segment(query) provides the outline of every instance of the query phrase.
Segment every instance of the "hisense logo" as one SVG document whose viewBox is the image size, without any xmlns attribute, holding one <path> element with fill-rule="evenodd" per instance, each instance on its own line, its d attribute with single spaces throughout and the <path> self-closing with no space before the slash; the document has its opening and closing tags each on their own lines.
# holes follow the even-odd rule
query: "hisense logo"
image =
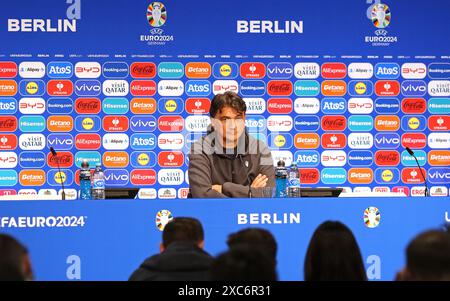
<svg viewBox="0 0 450 301">
<path fill-rule="evenodd" d="M 67 19 L 8 19 L 8 32 L 47 32 L 51 33 L 58 32 L 77 32 L 77 20 L 81 20 L 81 0 L 65 0 L 68 5 L 66 12 Z"/>
</svg>

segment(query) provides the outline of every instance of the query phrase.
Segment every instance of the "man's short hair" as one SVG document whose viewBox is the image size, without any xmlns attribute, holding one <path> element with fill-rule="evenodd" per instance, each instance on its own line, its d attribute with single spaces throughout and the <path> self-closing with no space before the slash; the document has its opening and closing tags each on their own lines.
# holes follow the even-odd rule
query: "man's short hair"
<svg viewBox="0 0 450 301">
<path fill-rule="evenodd" d="M 28 254 L 28 250 L 17 240 L 11 236 L 6 234 L 0 234 L 0 274 L 0 278 L 3 278 L 5 280 L 19 280 L 19 275 L 24 280 L 24 276 L 22 270 L 22 261 L 24 255 Z"/>
<path fill-rule="evenodd" d="M 231 248 L 243 244 L 247 244 L 253 247 L 259 248 L 266 251 L 274 260 L 276 260 L 277 252 L 277 243 L 273 235 L 267 230 L 260 228 L 247 228 L 231 234 L 228 236 L 227 245 Z"/>
<path fill-rule="evenodd" d="M 274 263 L 272 259 L 266 252 L 252 247 L 248 245 L 240 245 L 230 249 L 226 252 L 218 256 L 213 263 L 210 272 L 210 280 L 217 281 L 277 281 L 277 275 Z"/>
<path fill-rule="evenodd" d="M 168 223 L 164 228 L 162 238 L 164 247 L 168 247 L 171 243 L 179 241 L 191 242 L 197 244 L 204 240 L 204 233 L 202 225 L 198 219 L 187 217 L 177 217 Z"/>
<path fill-rule="evenodd" d="M 211 102 L 210 109 L 210 117 L 214 118 L 218 112 L 219 112 L 225 107 L 230 107 L 234 109 L 239 113 L 245 113 L 247 108 L 244 100 L 237 94 L 228 90 L 226 93 L 220 94 L 215 95 Z"/>
<path fill-rule="evenodd" d="M 431 230 L 420 234 L 411 241 L 406 250 L 407 264 L 407 269 L 414 279 L 419 280 L 445 280 L 450 281 L 450 233 L 446 231 Z"/>
</svg>

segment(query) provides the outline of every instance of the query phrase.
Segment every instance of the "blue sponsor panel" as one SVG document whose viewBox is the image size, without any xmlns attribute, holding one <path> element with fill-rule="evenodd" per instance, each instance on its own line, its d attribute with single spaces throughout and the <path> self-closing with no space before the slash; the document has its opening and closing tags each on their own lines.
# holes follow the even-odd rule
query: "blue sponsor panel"
<svg viewBox="0 0 450 301">
<path fill-rule="evenodd" d="M 83 115 L 75 118 L 75 127 L 76 131 L 81 132 L 97 132 L 101 130 L 102 124 L 100 117 L 93 115 Z"/>
<path fill-rule="evenodd" d="M 436 168 L 438 167 L 428 168 L 428 174 L 427 181 L 432 184 L 450 184 L 450 168 L 448 167 L 442 167 Z"/>
<path fill-rule="evenodd" d="M 318 130 L 320 126 L 320 120 L 318 116 L 306 115 L 300 115 L 295 117 L 294 122 L 294 127 L 296 131 L 303 132 L 314 132 Z"/>
<path fill-rule="evenodd" d="M 130 159 L 130 163 L 133 168 L 150 168 L 155 166 L 157 162 L 157 157 L 155 153 L 154 152 L 138 151 L 133 151 L 131 154 Z"/>
<path fill-rule="evenodd" d="M 397 79 L 400 75 L 400 68 L 399 64 L 395 63 L 377 63 L 374 68 L 374 74 L 376 78 L 381 79 Z"/>
<path fill-rule="evenodd" d="M 299 80 L 295 82 L 294 87 L 294 91 L 295 95 L 302 97 L 310 97 L 319 95 L 321 91 L 321 88 L 319 82 L 315 80 Z"/>
<path fill-rule="evenodd" d="M 43 152 L 35 151 L 21 151 L 19 155 L 19 163 L 20 167 L 27 169 L 31 169 L 42 168 L 45 166 L 46 162 L 47 161 L 46 156 Z"/>
<path fill-rule="evenodd" d="M 105 184 L 107 187 L 110 186 L 124 186 L 128 184 L 129 182 L 129 173 L 127 170 L 123 169 L 107 169 L 104 171 L 105 179 Z"/>
<path fill-rule="evenodd" d="M 46 90 L 46 85 L 44 81 L 43 80 L 39 80 L 35 79 L 37 80 L 24 80 L 20 81 L 19 86 L 19 91 L 20 95 L 25 96 L 41 96 L 45 94 Z"/>
<path fill-rule="evenodd" d="M 268 137 L 268 147 L 272 149 L 288 149 L 292 147 L 293 143 L 293 138 L 291 134 L 287 133 L 280 133 L 278 134 L 270 134 Z"/>
<path fill-rule="evenodd" d="M 373 129 L 373 124 L 374 124 L 372 116 L 364 115 L 351 115 L 348 119 L 348 129 L 351 131 L 359 131 L 363 132 L 370 131 Z"/>
<path fill-rule="evenodd" d="M 370 166 L 373 164 L 374 156 L 372 152 L 367 150 L 353 150 L 348 153 L 347 163 L 351 166 L 361 167 L 366 166 Z"/>
<path fill-rule="evenodd" d="M 267 65 L 267 76 L 271 79 L 288 79 L 292 77 L 294 68 L 293 67 L 291 63 L 285 62 L 272 62 Z"/>
<path fill-rule="evenodd" d="M 20 131 L 25 132 L 42 132 L 45 130 L 46 126 L 46 121 L 44 117 L 42 116 L 21 116 L 19 120 L 19 127 Z"/>
<path fill-rule="evenodd" d="M 417 167 L 417 163 L 415 160 L 413 156 L 411 156 L 406 150 L 401 153 L 401 164 L 405 166 Z M 427 162 L 427 155 L 425 151 L 421 150 L 414 150 L 414 154 L 417 158 L 417 160 L 420 166 L 424 166 Z"/>
<path fill-rule="evenodd" d="M 420 80 L 406 80 L 401 83 L 401 91 L 402 95 L 409 97 L 413 97 L 424 96 L 427 92 L 427 85 L 424 81 Z"/>
<path fill-rule="evenodd" d="M 133 132 L 154 132 L 157 126 L 157 122 L 155 117 L 150 115 L 134 115 L 130 120 L 130 127 Z"/>
<path fill-rule="evenodd" d="M 259 132 L 266 129 L 266 124 L 267 124 L 266 120 L 263 116 L 255 115 L 247 115 L 246 117 L 245 124 L 249 132 Z"/>
<path fill-rule="evenodd" d="M 374 143 L 376 148 L 379 149 L 396 149 L 400 146 L 401 140 L 399 134 L 395 133 L 386 133 L 382 132 L 384 133 L 377 133 L 374 138 Z"/>
<path fill-rule="evenodd" d="M 96 151 L 79 151 L 75 153 L 74 162 L 76 166 L 76 167 L 81 168 L 81 164 L 83 160 L 87 160 L 87 163 L 88 161 L 90 167 L 94 167 L 98 163 L 102 164 L 102 158 L 100 153 Z"/>
<path fill-rule="evenodd" d="M 55 61 L 53 62 L 49 62 L 47 65 L 47 75 L 49 78 L 56 79 L 62 79 L 69 78 L 73 76 L 74 68 L 73 64 L 71 62 L 63 61 Z"/>
<path fill-rule="evenodd" d="M 16 113 L 17 111 L 18 103 L 16 99 L 11 97 L 0 97 L 0 114 L 3 115 L 11 115 Z"/>
<path fill-rule="evenodd" d="M 74 88 L 75 94 L 78 96 L 88 97 L 99 96 L 102 91 L 102 87 L 100 81 L 96 80 L 77 80 L 75 83 Z"/>
<path fill-rule="evenodd" d="M 121 115 L 126 114 L 129 110 L 129 102 L 127 98 L 118 98 L 108 97 L 110 98 L 105 98 L 102 102 L 102 109 L 105 114 L 114 115 Z"/>
<path fill-rule="evenodd" d="M 68 169 L 61 169 L 61 174 L 59 174 L 58 169 L 52 169 L 47 172 L 47 183 L 51 186 L 55 186 L 59 187 L 61 186 L 61 182 L 63 182 L 65 186 L 66 187 L 73 184 L 74 180 L 74 173 L 72 170 Z"/>
<path fill-rule="evenodd" d="M 240 93 L 244 96 L 261 96 L 265 94 L 266 88 L 265 82 L 260 80 L 244 80 L 240 82 Z"/>
<path fill-rule="evenodd" d="M 48 148 L 52 147 L 56 150 L 69 150 L 73 148 L 74 143 L 74 139 L 72 135 L 68 133 L 52 133 L 47 136 L 47 144 Z"/>
<path fill-rule="evenodd" d="M 211 94 L 211 82 L 207 80 L 188 80 L 185 84 L 185 92 L 188 96 L 193 97 L 205 97 Z"/>
<path fill-rule="evenodd" d="M 403 116 L 401 119 L 401 126 L 402 130 L 407 131 L 424 131 L 427 126 L 427 121 L 425 117 L 420 115 L 415 115 L 413 116 Z"/>
<path fill-rule="evenodd" d="M 352 96 L 361 96 L 361 97 L 365 96 L 369 96 L 373 94 L 373 84 L 371 81 L 367 80 L 353 80 L 348 83 L 348 94 Z"/>
<path fill-rule="evenodd" d="M 347 107 L 347 103 L 345 99 L 343 98 L 323 98 L 321 102 L 321 110 L 324 114 L 328 115 L 329 114 L 342 114 L 346 112 Z"/>
<path fill-rule="evenodd" d="M 397 114 L 400 110 L 400 103 L 399 99 L 395 98 L 377 98 L 375 101 L 375 112 L 379 114 Z"/>
<path fill-rule="evenodd" d="M 102 73 L 105 78 L 124 78 L 128 76 L 129 72 L 129 67 L 127 63 L 123 62 L 105 62 L 102 67 Z"/>
<path fill-rule="evenodd" d="M 450 98 L 430 98 L 427 105 L 428 107 L 428 111 L 432 114 L 450 114 Z"/>
<path fill-rule="evenodd" d="M 317 151 L 313 150 L 299 150 L 294 153 L 294 158 L 292 160 L 296 162 L 298 167 L 302 168 L 309 167 L 315 167 L 319 165 L 320 161 L 320 155 Z"/>
<path fill-rule="evenodd" d="M 13 170 L 0 170 L 0 187 L 10 187 L 15 186 L 18 182 L 18 175 L 17 171 Z"/>
<path fill-rule="evenodd" d="M 162 62 L 157 67 L 158 71 L 157 73 L 160 78 L 165 79 L 178 79 L 184 76 L 184 67 L 182 63 L 178 62 Z"/>
<path fill-rule="evenodd" d="M 433 79 L 450 79 L 450 63 L 432 63 L 428 65 L 428 76 Z"/>
<path fill-rule="evenodd" d="M 181 114 L 183 111 L 184 107 L 184 103 L 182 99 L 180 98 L 173 98 L 163 97 L 165 98 L 161 98 L 158 102 L 158 111 L 162 114 Z"/>
<path fill-rule="evenodd" d="M 321 171 L 321 181 L 323 184 L 330 185 L 337 185 L 344 184 L 347 180 L 347 171 L 343 168 L 323 168 Z"/>
<path fill-rule="evenodd" d="M 154 134 L 148 133 L 137 133 L 130 136 L 130 144 L 132 149 L 135 150 L 140 150 L 149 151 L 155 149 L 157 141 L 156 137 Z"/>
<path fill-rule="evenodd" d="M 262 133 L 254 132 L 250 132 L 249 134 L 256 139 L 263 142 L 267 144 L 267 135 L 266 135 Z"/>
<path fill-rule="evenodd" d="M 49 98 L 47 101 L 47 109 L 48 113 L 53 114 L 64 115 L 72 113 L 74 106 L 73 100 L 70 98 L 64 98 L 60 97 L 62 98 Z"/>
<path fill-rule="evenodd" d="M 214 63 L 212 70 L 213 76 L 218 79 L 233 79 L 237 77 L 239 73 L 239 68 L 237 64 L 238 63 L 228 62 L 216 62 L 218 63 Z"/>
<path fill-rule="evenodd" d="M 395 184 L 399 182 L 400 180 L 400 174 L 401 176 L 399 169 L 395 168 L 377 168 L 375 171 L 374 175 L 375 179 L 375 182 L 379 184 Z"/>
</svg>

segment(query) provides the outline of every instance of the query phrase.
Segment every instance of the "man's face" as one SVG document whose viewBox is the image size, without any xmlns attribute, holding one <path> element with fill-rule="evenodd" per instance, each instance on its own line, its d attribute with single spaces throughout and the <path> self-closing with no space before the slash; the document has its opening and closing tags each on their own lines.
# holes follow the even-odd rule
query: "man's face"
<svg viewBox="0 0 450 301">
<path fill-rule="evenodd" d="M 214 118 L 211 118 L 212 125 L 215 131 L 218 135 L 223 144 L 223 146 L 228 148 L 232 147 L 236 147 L 239 138 L 245 130 L 245 113 L 236 111 L 233 107 L 223 107 L 216 115 Z"/>
</svg>

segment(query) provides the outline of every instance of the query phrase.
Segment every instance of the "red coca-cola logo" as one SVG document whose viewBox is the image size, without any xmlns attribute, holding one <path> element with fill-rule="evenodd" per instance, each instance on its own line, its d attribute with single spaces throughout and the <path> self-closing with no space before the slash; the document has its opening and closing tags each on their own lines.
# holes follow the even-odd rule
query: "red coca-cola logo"
<svg viewBox="0 0 450 301">
<path fill-rule="evenodd" d="M 377 165 L 382 166 L 397 166 L 400 162 L 400 155 L 397 151 L 383 150 L 381 151 L 377 151 L 375 154 L 375 161 Z"/>
<path fill-rule="evenodd" d="M 287 80 L 272 80 L 274 81 L 269 81 L 267 85 L 267 93 L 272 96 L 288 96 L 292 94 L 293 90 L 293 86 L 291 81 Z"/>
<path fill-rule="evenodd" d="M 98 114 L 101 110 L 101 103 L 100 99 L 96 98 L 78 98 L 75 103 L 75 109 L 77 113 L 82 114 Z"/>
<path fill-rule="evenodd" d="M 346 118 L 341 116 L 325 116 L 323 117 L 322 118 L 322 129 L 325 131 L 341 131 L 345 130 L 346 126 Z"/>
<path fill-rule="evenodd" d="M 66 152 L 58 151 L 57 156 L 53 156 L 51 152 L 47 154 L 47 160 L 49 167 L 54 168 L 58 168 L 58 161 L 59 163 L 59 167 L 62 168 L 71 168 L 74 162 L 74 157 L 72 153 L 70 152 Z"/>
<path fill-rule="evenodd" d="M 421 98 L 406 98 L 402 100 L 402 111 L 407 114 L 421 114 L 425 112 L 427 107 L 426 108 L 426 103 L 425 99 Z"/>
<path fill-rule="evenodd" d="M 156 76 L 156 66 L 154 63 L 148 62 L 135 62 L 133 63 L 132 63 L 130 68 L 131 74 L 132 77 L 137 78 L 152 78 Z"/>
</svg>

